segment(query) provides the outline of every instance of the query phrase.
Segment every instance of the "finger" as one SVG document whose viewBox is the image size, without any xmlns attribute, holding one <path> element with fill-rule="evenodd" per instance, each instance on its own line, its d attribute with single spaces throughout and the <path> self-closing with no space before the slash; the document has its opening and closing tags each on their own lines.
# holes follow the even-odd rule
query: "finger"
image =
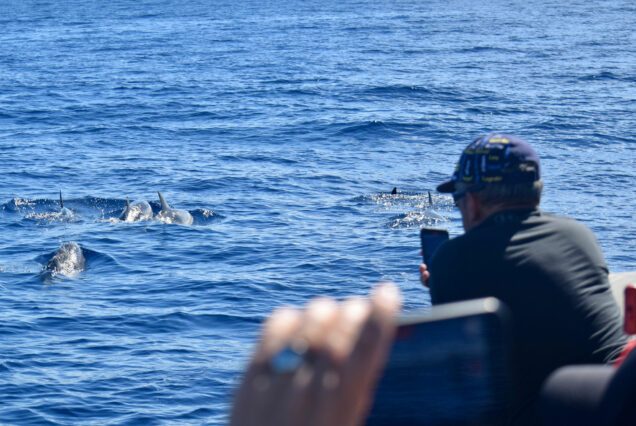
<svg viewBox="0 0 636 426">
<path fill-rule="evenodd" d="M 350 355 L 343 367 L 343 392 L 348 395 L 352 395 L 352 400 L 347 403 L 351 415 L 362 418 L 367 412 L 373 397 L 373 392 L 378 379 L 384 367 L 395 329 L 394 317 L 401 305 L 401 297 L 399 291 L 393 283 L 385 283 L 376 288 L 372 294 L 371 304 L 372 308 L 367 318 L 362 325 L 358 337 Z M 344 419 L 336 419 L 336 422 L 344 422 Z"/>
<path fill-rule="evenodd" d="M 338 316 L 338 305 L 335 300 L 328 298 L 318 298 L 313 300 L 308 304 L 305 316 L 305 320 L 302 328 L 300 331 L 300 337 L 305 339 L 308 347 L 316 349 L 321 349 L 324 345 L 328 332 L 336 321 Z"/>
<path fill-rule="evenodd" d="M 384 283 L 373 289 L 371 301 L 372 309 L 362 327 L 358 338 L 350 356 L 348 362 L 355 368 L 373 371 L 382 364 L 392 341 L 395 328 L 394 317 L 401 306 L 401 296 L 397 287 L 392 283 Z M 373 374 L 365 374 L 360 376 L 362 381 L 373 381 Z"/>
<path fill-rule="evenodd" d="M 402 298 L 398 288 L 393 282 L 381 282 L 373 289 L 371 297 L 372 304 L 374 311 L 381 315 L 383 320 L 391 320 L 397 311 L 401 308 L 402 302 Z"/>
<path fill-rule="evenodd" d="M 290 339 L 289 344 L 294 351 L 302 355 L 302 362 L 297 369 L 289 374 L 274 374 L 271 388 L 271 392 L 282 400 L 279 412 L 286 414 L 276 420 L 275 424 L 288 424 L 289 419 L 304 420 L 313 418 L 318 416 L 319 399 L 324 397 L 322 383 L 323 378 L 330 365 L 330 356 L 325 350 L 325 341 L 338 316 L 338 305 L 333 299 L 325 298 L 311 300 L 304 313 L 301 325 Z"/>
<path fill-rule="evenodd" d="M 330 352 L 337 362 L 343 363 L 351 352 L 359 335 L 361 327 L 368 317 L 372 308 L 369 300 L 358 297 L 353 297 L 347 299 L 342 303 L 337 320 L 333 327 L 330 329 L 330 333 L 325 341 L 327 349 Z"/>
<path fill-rule="evenodd" d="M 256 348 L 250 364 L 236 393 L 231 416 L 231 425 L 251 425 L 258 424 L 261 420 L 258 416 L 271 411 L 277 412 L 281 400 L 271 392 L 273 378 L 270 363 L 271 357 L 287 345 L 300 327 L 303 316 L 299 309 L 285 307 L 275 310 L 263 324 L 260 341 Z"/>
<path fill-rule="evenodd" d="M 292 333 L 285 336 L 281 345 L 278 345 L 279 352 L 272 353 L 274 358 L 280 356 L 282 351 L 289 353 L 296 359 L 299 364 L 289 366 L 295 370 L 293 377 L 293 385 L 296 391 L 303 390 L 311 379 L 316 362 L 321 361 L 327 337 L 328 331 L 336 321 L 338 314 L 338 304 L 331 298 L 319 298 L 311 301 L 302 315 L 299 324 L 292 328 Z M 282 378 L 284 383 L 288 379 L 273 365 L 276 378 Z"/>
<path fill-rule="evenodd" d="M 331 386 L 334 386 L 334 392 L 322 392 L 332 399 L 323 398 L 324 407 L 331 407 L 330 410 L 325 410 L 326 416 L 320 418 L 323 424 L 356 425 L 362 422 L 371 396 L 383 355 L 388 350 L 384 347 L 390 344 L 393 325 L 393 316 L 402 303 L 398 289 L 394 284 L 384 283 L 374 289 L 371 299 L 351 298 L 343 303 L 337 325 L 333 329 L 329 339 L 329 348 L 334 356 L 333 375 L 329 380 Z"/>
<path fill-rule="evenodd" d="M 306 426 L 327 425 L 337 425 L 341 426 L 354 425 L 359 422 L 352 422 L 351 409 L 348 402 L 354 398 L 345 391 L 351 387 L 343 385 L 343 378 L 347 375 L 343 370 L 348 363 L 347 359 L 354 347 L 364 323 L 369 317 L 372 307 L 369 299 L 363 299 L 359 297 L 352 297 L 341 303 L 337 320 L 332 326 L 325 342 L 325 349 L 322 355 L 324 362 L 318 365 L 316 371 L 317 375 L 313 383 L 313 389 L 316 393 L 314 401 L 317 409 L 311 419 L 307 418 Z M 365 391 L 356 388 L 354 392 Z"/>
<path fill-rule="evenodd" d="M 287 340 L 287 346 L 282 350 L 291 350 L 300 357 L 300 364 L 291 376 L 280 374 L 274 374 L 273 392 L 278 385 L 285 389 L 289 387 L 290 380 L 296 394 L 301 396 L 304 391 L 309 386 L 317 368 L 320 364 L 325 362 L 325 342 L 327 338 L 329 329 L 334 325 L 338 315 L 338 305 L 334 300 L 327 298 L 319 298 L 311 301 L 304 312 L 300 326 L 295 331 Z"/>
<path fill-rule="evenodd" d="M 302 326 L 304 315 L 302 311 L 296 308 L 284 307 L 275 310 L 263 325 L 261 338 L 254 357 L 254 362 L 266 362 L 288 344 L 298 332 Z"/>
<path fill-rule="evenodd" d="M 428 287 L 428 280 L 430 277 L 430 272 L 429 272 L 427 267 L 425 264 L 421 264 L 420 267 L 420 282 L 426 287 Z"/>
</svg>

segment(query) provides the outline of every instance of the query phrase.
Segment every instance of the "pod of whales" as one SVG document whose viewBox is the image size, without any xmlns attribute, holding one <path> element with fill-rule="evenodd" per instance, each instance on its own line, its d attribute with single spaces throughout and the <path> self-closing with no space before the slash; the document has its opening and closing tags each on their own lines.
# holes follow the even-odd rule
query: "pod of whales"
<svg viewBox="0 0 636 426">
<path fill-rule="evenodd" d="M 153 217 L 153 212 L 151 207 L 149 203 L 145 200 L 137 202 L 131 205 L 128 198 L 126 198 L 126 205 L 120 216 L 119 215 L 119 220 L 127 222 L 134 222 L 148 220 Z"/>
<path fill-rule="evenodd" d="M 44 264 L 42 274 L 47 277 L 53 277 L 59 274 L 67 276 L 73 276 L 85 270 L 86 268 L 86 260 L 84 252 L 80 245 L 75 242 L 64 242 L 53 254 L 44 255 L 42 259 Z M 192 225 L 194 221 L 193 216 L 187 210 L 175 209 L 169 206 L 162 194 L 158 192 L 161 209 L 155 217 L 158 221 L 170 224 Z M 127 196 L 125 206 L 117 218 L 121 221 L 130 222 L 135 222 L 153 219 L 153 210 L 149 202 L 144 200 L 131 204 Z M 75 214 L 71 210 L 64 206 L 62 191 L 59 194 L 60 210 L 54 214 L 59 215 L 62 219 L 71 221 L 75 218 Z"/>
<path fill-rule="evenodd" d="M 56 251 L 44 269 L 53 275 L 62 274 L 68 276 L 72 276 L 84 270 L 86 262 L 82 249 L 76 242 L 66 242 Z"/>
</svg>

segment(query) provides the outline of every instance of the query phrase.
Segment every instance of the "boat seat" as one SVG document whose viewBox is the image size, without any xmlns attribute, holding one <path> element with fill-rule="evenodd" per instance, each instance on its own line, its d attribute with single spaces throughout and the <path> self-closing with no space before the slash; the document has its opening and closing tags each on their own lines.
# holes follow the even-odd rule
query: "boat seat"
<svg viewBox="0 0 636 426">
<path fill-rule="evenodd" d="M 632 350 L 618 367 L 611 365 L 579 365 L 562 367 L 551 374 L 543 385 L 540 397 L 540 415 L 543 426 L 564 425 L 575 425 L 579 426 L 590 425 L 636 425 L 636 350 Z"/>
</svg>

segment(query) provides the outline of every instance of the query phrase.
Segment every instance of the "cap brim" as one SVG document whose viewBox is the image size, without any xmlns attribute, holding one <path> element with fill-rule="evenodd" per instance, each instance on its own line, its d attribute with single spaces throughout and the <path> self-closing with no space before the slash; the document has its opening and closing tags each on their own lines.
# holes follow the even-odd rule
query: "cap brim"
<svg viewBox="0 0 636 426">
<path fill-rule="evenodd" d="M 455 181 L 453 180 L 449 180 L 437 186 L 437 191 L 441 193 L 451 193 L 455 192 Z"/>
</svg>

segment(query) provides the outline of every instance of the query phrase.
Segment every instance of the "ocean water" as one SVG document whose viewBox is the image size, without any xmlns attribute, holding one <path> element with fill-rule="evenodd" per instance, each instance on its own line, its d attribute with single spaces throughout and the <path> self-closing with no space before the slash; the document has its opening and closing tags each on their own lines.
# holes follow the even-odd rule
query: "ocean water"
<svg viewBox="0 0 636 426">
<path fill-rule="evenodd" d="M 222 424 L 262 319 L 280 304 L 300 304 L 319 294 L 339 298 L 364 294 L 379 280 L 394 280 L 404 292 L 406 310 L 429 306 L 428 292 L 418 283 L 418 229 L 423 226 L 440 226 L 460 235 L 462 222 L 449 197 L 434 193 L 435 186 L 450 175 L 461 150 L 472 138 L 495 129 L 518 134 L 533 143 L 543 160 L 544 210 L 577 218 L 594 230 L 612 272 L 635 270 L 636 140 L 636 38 L 633 27 L 636 8 L 632 1 L 496 1 L 491 4 L 456 0 L 230 2 L 194 0 L 1 1 L 0 11 L 0 424 Z M 157 214 L 159 190 L 173 207 L 190 211 L 195 221 L 190 227 L 149 220 L 130 224 L 118 220 L 127 196 L 132 202 L 147 200 Z M 42 272 L 55 251 L 67 240 L 82 246 L 87 269 L 71 276 Z M 59 191 L 72 215 L 60 214 Z"/>
</svg>

